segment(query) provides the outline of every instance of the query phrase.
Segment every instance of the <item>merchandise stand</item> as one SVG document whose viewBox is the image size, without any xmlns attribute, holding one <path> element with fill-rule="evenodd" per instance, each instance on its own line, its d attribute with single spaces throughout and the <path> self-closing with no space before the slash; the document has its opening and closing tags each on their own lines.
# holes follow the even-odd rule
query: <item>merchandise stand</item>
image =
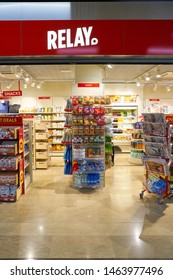
<svg viewBox="0 0 173 280">
<path fill-rule="evenodd" d="M 89 97 L 73 96 L 72 99 L 72 158 L 73 186 L 77 188 L 87 188 L 92 189 L 106 186 L 105 185 L 105 126 L 106 122 L 105 113 L 105 107 L 103 102 L 106 102 L 103 97 Z"/>
<path fill-rule="evenodd" d="M 144 185 L 143 183 L 144 188 L 140 194 L 140 198 L 142 199 L 145 191 L 154 194 L 157 198 L 159 204 L 163 204 L 164 198 L 171 198 L 172 194 L 170 189 L 169 176 L 169 172 L 172 160 L 171 155 L 171 151 L 172 147 L 170 143 L 170 123 L 166 119 L 163 113 L 142 113 L 144 120 L 142 124 L 143 130 L 144 144 L 145 154 L 147 154 L 143 156 L 143 163 L 145 167 L 146 171 L 146 179 Z"/>
<path fill-rule="evenodd" d="M 24 147 L 26 139 L 25 140 L 26 132 L 26 123 L 24 126 L 23 118 L 20 116 L 11 115 L 0 115 L 0 201 L 13 201 L 13 202 L 17 201 L 21 194 L 25 194 L 26 190 L 25 179 L 25 162 L 26 150 L 24 153 Z M 30 181 L 30 183 L 32 179 L 32 175 Z"/>
<path fill-rule="evenodd" d="M 62 141 L 66 146 L 66 150 L 64 156 L 65 164 L 64 173 L 73 175 L 73 186 L 76 188 L 87 188 L 92 189 L 106 186 L 105 185 L 105 126 L 106 122 L 105 113 L 105 109 L 106 99 L 103 97 L 89 97 L 73 96 L 71 99 L 67 100 L 67 105 L 65 109 L 66 120 L 65 125 L 65 130 L 64 135 Z"/>
</svg>

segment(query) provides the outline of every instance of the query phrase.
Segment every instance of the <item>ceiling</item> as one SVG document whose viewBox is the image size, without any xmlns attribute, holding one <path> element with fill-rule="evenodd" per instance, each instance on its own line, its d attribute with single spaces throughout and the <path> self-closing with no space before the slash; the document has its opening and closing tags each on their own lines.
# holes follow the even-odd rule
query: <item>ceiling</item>
<svg viewBox="0 0 173 280">
<path fill-rule="evenodd" d="M 111 65 L 99 64 L 98 67 L 101 67 L 102 71 L 102 83 L 135 83 L 138 81 L 142 84 L 158 84 L 173 85 L 173 65 L 136 65 L 131 65 L 113 64 Z M 75 74 L 77 65 L 68 64 L 70 65 L 19 65 L 21 66 L 0 65 L 0 82 L 2 87 L 7 86 L 11 83 L 12 84 L 16 83 L 19 79 L 22 83 L 26 83 L 25 79 L 29 76 L 29 81 L 27 81 L 28 84 L 35 83 L 35 84 L 47 82 L 75 82 Z M 157 79 L 156 75 L 159 70 L 161 76 Z M 148 74 L 151 79 L 147 81 L 145 79 Z M 90 65 L 82 65 L 82 67 L 90 67 Z M 16 74 L 20 74 L 17 79 Z"/>
</svg>

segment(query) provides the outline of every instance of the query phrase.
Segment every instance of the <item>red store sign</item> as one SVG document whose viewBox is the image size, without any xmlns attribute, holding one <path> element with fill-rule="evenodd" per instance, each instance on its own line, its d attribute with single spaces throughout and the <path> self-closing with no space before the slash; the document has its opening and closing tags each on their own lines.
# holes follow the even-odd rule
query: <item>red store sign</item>
<svg viewBox="0 0 173 280">
<path fill-rule="evenodd" d="M 94 88 L 95 87 L 100 87 L 100 84 L 98 83 L 78 83 L 78 87 L 85 87 L 83 88 L 88 87 L 86 88 L 90 87 Z"/>
<path fill-rule="evenodd" d="M 2 44 L 0 44 L 0 56 L 47 56 L 51 55 L 55 56 L 68 55 L 173 55 L 173 20 L 40 20 L 25 20 L 23 21 L 0 21 L 1 37 Z"/>
<path fill-rule="evenodd" d="M 50 96 L 41 96 L 37 98 L 40 100 L 49 100 L 50 98 Z"/>
<path fill-rule="evenodd" d="M 16 96 L 22 96 L 22 91 L 20 90 L 13 90 L 9 91 L 3 91 L 2 94 L 4 97 L 13 96 L 13 97 Z"/>
</svg>

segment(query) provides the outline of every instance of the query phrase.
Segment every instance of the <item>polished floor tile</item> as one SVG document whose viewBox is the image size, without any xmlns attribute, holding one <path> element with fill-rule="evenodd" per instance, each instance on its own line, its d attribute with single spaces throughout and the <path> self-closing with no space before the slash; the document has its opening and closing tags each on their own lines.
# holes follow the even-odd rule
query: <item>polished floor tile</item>
<svg viewBox="0 0 173 280">
<path fill-rule="evenodd" d="M 94 258 L 103 259 L 135 258 L 158 259 L 164 258 L 173 259 L 173 199 L 165 199 L 163 205 L 159 205 L 157 199 L 150 194 L 145 193 L 142 201 L 139 196 L 142 189 L 144 177 L 144 170 L 143 166 L 135 166 L 129 163 L 127 154 L 117 154 L 115 164 L 111 169 L 106 171 L 106 183 L 104 188 L 92 190 L 75 189 L 72 185 L 72 176 L 63 175 L 63 160 L 59 158 L 51 158 L 51 166 L 46 170 L 35 170 L 33 173 L 34 181 L 28 188 L 26 194 L 21 196 L 17 203 L 0 203 L 0 259 L 9 258 L 41 258 L 52 259 L 64 258 L 69 259 L 73 258 L 90 259 Z"/>
</svg>

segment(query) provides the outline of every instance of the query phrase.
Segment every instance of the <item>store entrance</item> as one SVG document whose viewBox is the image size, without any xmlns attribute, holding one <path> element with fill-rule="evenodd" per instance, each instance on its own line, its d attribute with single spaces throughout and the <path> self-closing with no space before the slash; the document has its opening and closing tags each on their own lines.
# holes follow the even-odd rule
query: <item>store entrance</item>
<svg viewBox="0 0 173 280">
<path fill-rule="evenodd" d="M 165 64 L 102 64 L 46 64 L 42 65 L 38 64 L 26 65 L 0 65 L 1 95 L 0 110 L 1 114 L 19 114 L 23 116 L 25 120 L 31 124 L 30 149 L 32 152 L 32 159 L 33 181 L 36 181 L 43 176 L 50 174 L 50 179 L 55 178 L 60 174 L 60 182 L 63 182 L 65 174 L 64 168 L 65 164 L 64 160 L 65 146 L 62 141 L 66 129 L 68 131 L 68 118 L 65 109 L 69 100 L 74 96 L 100 99 L 96 106 L 100 105 L 105 107 L 105 123 L 106 127 L 105 136 L 105 150 L 103 155 L 105 164 L 105 172 L 114 172 L 117 166 L 133 166 L 142 167 L 143 139 L 141 126 L 142 112 L 157 112 L 172 113 L 173 103 L 170 94 L 172 90 L 173 66 Z M 80 116 L 77 116 L 77 122 L 80 122 Z M 51 178 L 52 175 L 55 168 L 55 175 Z M 83 116 L 82 122 L 87 121 Z M 81 123 L 76 123 L 79 127 Z M 71 179 L 67 179 L 68 184 Z"/>
</svg>

